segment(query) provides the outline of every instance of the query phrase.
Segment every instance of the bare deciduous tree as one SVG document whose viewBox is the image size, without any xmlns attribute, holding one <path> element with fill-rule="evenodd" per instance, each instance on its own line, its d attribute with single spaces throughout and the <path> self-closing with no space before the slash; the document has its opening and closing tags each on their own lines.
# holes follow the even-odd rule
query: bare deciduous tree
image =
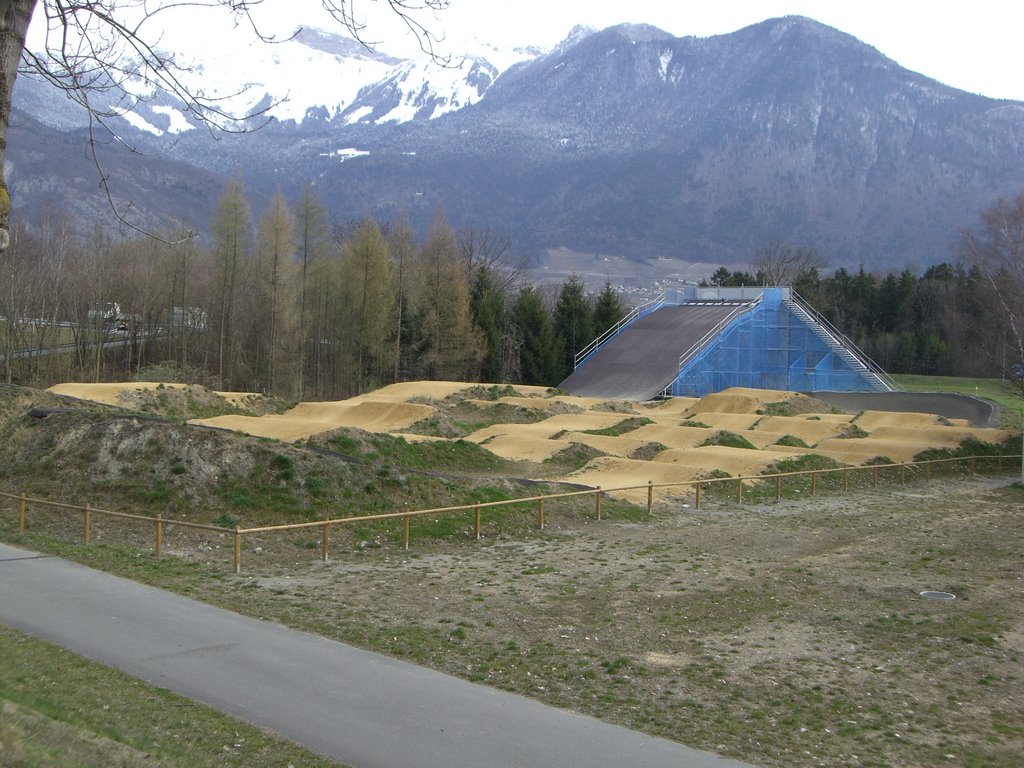
<svg viewBox="0 0 1024 768">
<path fill-rule="evenodd" d="M 458 247 L 468 279 L 472 279 L 472 274 L 479 269 L 485 269 L 491 271 L 502 294 L 507 297 L 517 288 L 529 260 L 524 256 L 514 260 L 511 254 L 512 239 L 509 235 L 488 229 L 478 229 L 471 227 L 457 233 Z"/>
<path fill-rule="evenodd" d="M 262 309 L 256 309 L 269 315 L 269 338 L 264 340 L 266 350 L 267 387 L 272 394 L 287 392 L 289 396 L 298 388 L 297 380 L 302 372 L 295 367 L 296 350 L 295 337 L 298 320 L 296 313 L 294 266 L 295 245 L 294 238 L 295 223 L 291 211 L 279 190 L 272 200 L 269 208 L 262 216 L 259 223 L 259 261 L 260 283 L 257 288 L 257 295 L 264 300 Z"/>
<path fill-rule="evenodd" d="M 813 247 L 797 246 L 781 241 L 770 241 L 758 249 L 751 264 L 760 282 L 769 286 L 793 286 L 801 276 L 813 271 L 819 270 L 826 266 L 826 260 L 822 254 Z"/>
<path fill-rule="evenodd" d="M 1024 395 L 1024 192 L 1013 200 L 1001 199 L 981 214 L 979 226 L 962 231 L 960 248 L 963 258 L 978 268 L 993 297 L 1003 324 L 1003 331 L 1008 347 L 1012 349 L 1012 354 L 1005 355 L 1001 365 L 1008 380 Z"/>
<path fill-rule="evenodd" d="M 215 131 L 246 132 L 260 125 L 270 106 L 262 105 L 253 114 L 235 115 L 225 110 L 223 98 L 211 98 L 187 83 L 188 68 L 161 47 L 163 21 L 176 13 L 194 13 L 203 9 L 214 9 L 231 15 L 238 26 L 246 27 L 260 39 L 271 44 L 280 40 L 264 32 L 253 13 L 266 0 L 0 0 L 0 252 L 9 244 L 8 223 L 10 201 L 2 171 L 14 83 L 19 71 L 41 76 L 86 110 L 89 123 L 89 143 L 101 183 L 115 214 L 128 228 L 140 229 L 128 220 L 128 210 L 116 206 L 95 151 L 98 142 L 123 142 L 109 124 L 109 118 L 134 107 L 145 90 L 158 90 L 177 97 L 191 117 Z M 423 49 L 433 55 L 437 39 L 419 19 L 421 12 L 444 10 L 449 0 L 386 0 L 386 5 L 416 37 Z M 373 46 L 359 0 L 320 0 L 323 11 L 365 46 Z M 45 43 L 41 51 L 25 50 L 26 37 L 34 12 L 45 17 Z"/>
<path fill-rule="evenodd" d="M 222 197 L 212 226 L 214 239 L 214 256 L 216 267 L 216 300 L 213 317 L 218 338 L 217 347 L 217 377 L 221 386 L 241 380 L 241 346 L 238 342 L 239 326 L 243 324 L 238 305 L 245 292 L 245 286 L 251 254 L 252 226 L 250 209 L 241 182 L 232 182 Z"/>
</svg>

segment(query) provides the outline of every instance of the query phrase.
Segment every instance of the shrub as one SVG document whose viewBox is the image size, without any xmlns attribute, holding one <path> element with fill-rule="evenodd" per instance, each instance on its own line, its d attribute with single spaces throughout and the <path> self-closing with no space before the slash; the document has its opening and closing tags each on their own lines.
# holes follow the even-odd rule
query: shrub
<svg viewBox="0 0 1024 768">
<path fill-rule="evenodd" d="M 775 444 L 781 446 L 801 448 L 810 448 L 801 438 L 787 434 L 780 438 Z"/>
<path fill-rule="evenodd" d="M 720 430 L 699 445 L 702 446 L 719 446 L 748 449 L 752 449 L 756 450 L 756 447 L 743 437 L 732 432 Z"/>
</svg>

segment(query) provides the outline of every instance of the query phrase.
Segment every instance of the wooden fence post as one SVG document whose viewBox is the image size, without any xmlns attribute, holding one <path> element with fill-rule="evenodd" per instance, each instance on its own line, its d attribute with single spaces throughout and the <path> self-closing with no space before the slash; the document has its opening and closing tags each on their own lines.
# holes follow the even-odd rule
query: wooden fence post
<svg viewBox="0 0 1024 768">
<path fill-rule="evenodd" d="M 409 550 L 410 527 L 411 515 L 403 515 L 403 531 L 402 546 L 404 550 Z"/>
<path fill-rule="evenodd" d="M 698 510 L 700 509 L 701 497 L 701 493 L 702 483 L 697 482 L 695 486 L 695 509 Z"/>
<path fill-rule="evenodd" d="M 925 477 L 926 481 L 931 481 L 931 464 L 926 462 L 925 467 Z"/>
<path fill-rule="evenodd" d="M 90 528 L 91 506 L 87 504 L 83 513 L 83 540 L 85 545 L 90 544 Z"/>
<path fill-rule="evenodd" d="M 321 557 L 323 562 L 327 562 L 329 555 L 329 524 L 324 524 L 322 528 L 321 545 Z"/>
<path fill-rule="evenodd" d="M 236 524 L 234 531 L 233 561 L 235 574 L 239 574 L 241 570 L 241 528 Z"/>
<path fill-rule="evenodd" d="M 478 542 L 481 538 L 481 509 L 479 501 L 475 507 L 475 537 Z"/>
<path fill-rule="evenodd" d="M 19 502 L 19 532 L 24 534 L 26 527 L 26 499 L 25 494 L 21 494 Z"/>
<path fill-rule="evenodd" d="M 781 475 L 776 474 L 775 480 L 776 490 L 776 501 L 781 501 Z"/>
<path fill-rule="evenodd" d="M 900 482 L 905 484 L 906 480 L 906 463 L 900 465 Z"/>
<path fill-rule="evenodd" d="M 653 499 L 653 481 L 649 480 L 648 484 L 647 495 L 647 511 L 648 515 L 652 515 Z"/>
<path fill-rule="evenodd" d="M 849 488 L 849 470 L 844 468 L 843 472 L 844 484 L 844 492 L 848 492 Z"/>
<path fill-rule="evenodd" d="M 814 496 L 816 495 L 817 478 L 817 472 L 811 472 L 811 495 Z"/>
<path fill-rule="evenodd" d="M 738 483 L 737 490 L 737 502 L 742 504 L 743 498 L 743 481 L 742 477 L 737 478 Z"/>
<path fill-rule="evenodd" d="M 973 474 L 977 474 L 976 460 L 976 456 L 971 456 L 970 462 L 971 464 L 971 473 Z"/>
<path fill-rule="evenodd" d="M 599 485 L 596 490 L 595 498 L 596 516 L 598 521 L 601 521 L 602 517 L 601 502 L 602 491 Z"/>
<path fill-rule="evenodd" d="M 545 526 L 544 503 L 544 499 L 540 498 L 538 501 L 538 521 L 539 527 L 542 531 Z"/>
<path fill-rule="evenodd" d="M 163 540 L 163 524 L 162 513 L 157 516 L 155 523 L 155 548 L 156 558 L 159 559 L 162 557 Z"/>
<path fill-rule="evenodd" d="M 872 487 L 877 489 L 878 481 L 878 470 L 877 466 L 872 466 Z"/>
</svg>

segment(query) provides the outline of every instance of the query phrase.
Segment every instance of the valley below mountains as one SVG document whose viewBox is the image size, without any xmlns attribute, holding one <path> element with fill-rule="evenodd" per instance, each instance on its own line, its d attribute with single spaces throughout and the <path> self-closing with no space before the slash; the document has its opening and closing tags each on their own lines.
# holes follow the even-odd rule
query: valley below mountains
<svg viewBox="0 0 1024 768">
<path fill-rule="evenodd" d="M 675 37 L 648 25 L 623 25 L 600 31 L 578 29 L 552 52 L 522 51 L 488 60 L 480 54 L 446 69 L 371 54 L 324 33 L 299 35 L 288 44 L 316 52 L 315 69 L 292 69 L 296 86 L 268 125 L 247 134 L 213 136 L 201 126 L 188 126 L 169 95 L 156 93 L 110 124 L 119 139 L 101 142 L 97 154 L 115 197 L 143 227 L 170 228 L 181 222 L 206 233 L 226 179 L 241 179 L 258 209 L 279 189 L 292 199 L 311 182 L 338 224 L 370 216 L 386 222 L 404 216 L 422 233 L 441 209 L 453 226 L 508 234 L 514 254 L 540 265 L 558 251 L 634 261 L 743 264 L 767 241 L 780 240 L 817 247 L 835 268 L 917 268 L 952 259 L 958 233 L 995 201 L 1024 190 L 1024 103 L 995 100 L 951 88 L 905 69 L 848 34 L 801 17 L 785 17 L 712 38 Z M 23 75 L 17 84 L 7 155 L 16 216 L 29 227 L 68 213 L 87 231 L 98 222 L 116 225 L 87 146 L 85 116 L 48 85 Z M 266 59 L 252 74 L 273 70 L 266 83 L 287 83 L 288 55 L 251 52 Z M 274 105 L 287 94 L 253 83 L 248 99 Z"/>
</svg>

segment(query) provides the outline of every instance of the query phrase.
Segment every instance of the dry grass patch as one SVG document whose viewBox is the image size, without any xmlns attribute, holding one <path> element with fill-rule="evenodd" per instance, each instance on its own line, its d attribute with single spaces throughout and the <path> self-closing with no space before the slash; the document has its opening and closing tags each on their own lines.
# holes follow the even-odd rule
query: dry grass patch
<svg viewBox="0 0 1024 768">
<path fill-rule="evenodd" d="M 558 526 L 558 505 L 548 507 L 552 529 L 486 538 L 414 539 L 414 550 L 403 553 L 393 538 L 336 552 L 328 565 L 308 560 L 283 569 L 275 564 L 239 577 L 166 567 L 149 568 L 130 552 L 72 547 L 77 558 L 107 558 L 107 567 L 247 613 L 267 617 L 527 696 L 761 765 L 798 768 L 826 765 L 961 765 L 1016 768 L 1024 739 L 1024 681 L 1018 671 L 1024 648 L 1024 608 L 1018 598 L 1019 552 L 1024 545 L 1023 490 L 980 478 L 949 482 L 919 483 L 794 502 L 738 505 L 711 497 L 699 513 L 677 500 L 660 503 L 648 524 L 575 518 L 572 526 Z M 955 593 L 954 602 L 927 601 L 918 593 L 931 589 Z"/>
</svg>

